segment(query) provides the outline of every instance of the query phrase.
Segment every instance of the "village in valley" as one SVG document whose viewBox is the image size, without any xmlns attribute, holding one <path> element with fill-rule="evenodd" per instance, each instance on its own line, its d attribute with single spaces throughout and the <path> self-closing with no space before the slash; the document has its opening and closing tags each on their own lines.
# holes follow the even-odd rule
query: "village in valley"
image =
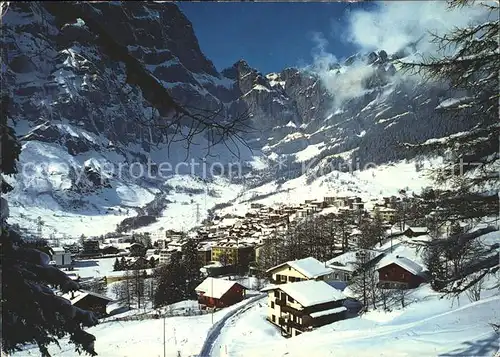
<svg viewBox="0 0 500 357">
<path fill-rule="evenodd" d="M 267 323 L 272 324 L 283 337 L 293 337 L 321 326 L 357 316 L 371 304 L 368 295 L 378 294 L 371 302 L 376 308 L 380 295 L 386 309 L 397 300 L 405 308 L 405 290 L 415 288 L 429 279 L 422 260 L 406 242 L 430 240 L 428 227 L 409 225 L 410 208 L 415 202 L 402 191 L 400 195 L 364 202 L 358 196 L 329 196 L 316 200 L 310 199 L 296 205 L 282 205 L 271 207 L 258 203 L 251 203 L 247 212 L 241 216 L 229 213 L 222 215 L 213 214 L 200 225 L 188 232 L 164 231 L 151 235 L 142 233 L 122 234 L 112 233 L 102 237 L 81 237 L 77 243 L 63 245 L 56 241 L 49 241 L 52 263 L 80 283 L 81 290 L 63 295 L 75 306 L 93 311 L 106 321 L 116 321 L 177 316 L 203 315 L 223 309 L 247 299 L 262 299 L 267 296 Z M 163 283 L 161 273 L 183 275 L 175 283 L 188 286 L 182 294 L 173 294 L 171 288 L 162 301 L 158 296 Z M 179 263 L 197 270 L 189 276 L 177 269 Z M 298 239 L 297 232 L 305 227 L 309 230 Z"/>
</svg>

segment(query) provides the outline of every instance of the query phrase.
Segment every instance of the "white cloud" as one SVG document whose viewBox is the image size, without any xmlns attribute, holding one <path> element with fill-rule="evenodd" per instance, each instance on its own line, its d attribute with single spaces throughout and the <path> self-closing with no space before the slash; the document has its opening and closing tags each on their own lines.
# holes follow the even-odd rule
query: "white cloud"
<svg viewBox="0 0 500 357">
<path fill-rule="evenodd" d="M 359 48 L 359 52 L 365 54 L 372 51 L 385 50 L 389 55 L 414 43 L 418 52 L 423 55 L 435 54 L 438 46 L 431 42 L 430 33 L 443 34 L 457 27 L 462 27 L 485 20 L 490 14 L 484 7 L 479 5 L 450 9 L 446 1 L 390 1 L 376 3 L 376 7 L 369 10 L 355 10 L 350 12 L 347 20 L 348 26 L 339 33 L 337 28 L 337 35 Z M 327 39 L 319 32 L 312 37 L 316 47 L 312 50 L 313 64 L 307 68 L 317 73 L 328 90 L 334 97 L 334 108 L 338 108 L 345 101 L 360 95 L 364 93 L 363 84 L 364 80 L 373 74 L 374 68 L 359 62 L 355 62 L 350 66 L 342 68 L 342 73 L 338 74 L 335 68 L 339 62 L 336 56 L 326 50 L 328 43 Z"/>
<path fill-rule="evenodd" d="M 403 48 L 410 43 L 418 41 L 417 49 L 422 53 L 434 52 L 437 48 L 430 42 L 429 32 L 440 34 L 446 33 L 456 27 L 462 27 L 485 19 L 488 14 L 484 7 L 479 5 L 450 9 L 447 2 L 443 1 L 391 1 L 378 3 L 376 8 L 370 11 L 364 10 L 351 11 L 348 21 L 348 28 L 345 34 L 348 41 L 356 45 L 363 51 L 368 51 L 384 49 L 389 53 L 393 53 Z"/>
</svg>

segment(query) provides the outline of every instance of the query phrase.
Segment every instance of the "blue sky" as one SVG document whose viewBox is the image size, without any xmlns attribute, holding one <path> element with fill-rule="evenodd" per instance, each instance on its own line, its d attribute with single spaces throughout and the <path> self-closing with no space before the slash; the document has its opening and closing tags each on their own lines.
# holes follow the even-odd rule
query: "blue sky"
<svg viewBox="0 0 500 357">
<path fill-rule="evenodd" d="M 354 53 L 358 48 L 347 40 L 345 32 L 351 12 L 357 10 L 368 11 L 375 6 L 370 3 L 270 3 L 264 2 L 258 3 L 238 2 L 234 3 L 224 2 L 183 2 L 177 4 L 192 23 L 202 51 L 214 64 L 218 70 L 228 67 L 239 59 L 244 59 L 253 67 L 264 73 L 280 71 L 284 68 L 294 66 L 303 66 L 313 62 L 312 52 L 317 45 L 314 35 L 320 33 L 328 42 L 324 50 L 338 58 L 344 58 Z"/>
</svg>

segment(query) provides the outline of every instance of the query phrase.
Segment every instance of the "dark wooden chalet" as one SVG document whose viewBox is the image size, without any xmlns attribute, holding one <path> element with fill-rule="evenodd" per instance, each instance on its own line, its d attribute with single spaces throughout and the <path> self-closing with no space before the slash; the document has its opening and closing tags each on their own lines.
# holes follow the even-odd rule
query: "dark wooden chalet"
<svg viewBox="0 0 500 357">
<path fill-rule="evenodd" d="M 106 308 L 109 302 L 114 302 L 114 300 L 104 295 L 99 294 L 91 291 L 80 290 L 65 294 L 62 296 L 70 301 L 72 305 L 85 310 L 94 312 L 99 317 L 107 315 Z"/>
<path fill-rule="evenodd" d="M 380 262 L 377 270 L 379 275 L 379 286 L 383 288 L 403 288 L 410 289 L 418 287 L 422 283 L 426 281 L 426 277 L 423 272 L 423 268 L 418 264 L 407 258 L 399 256 L 388 256 Z"/>
<path fill-rule="evenodd" d="M 269 297 L 269 310 L 268 320 L 274 324 L 280 327 L 282 334 L 287 337 L 297 336 L 310 329 L 332 323 L 346 318 L 346 313 L 347 309 L 343 304 L 346 298 L 343 293 L 327 283 L 323 281 L 309 280 L 305 281 L 272 286 L 261 291 L 268 291 Z"/>
<path fill-rule="evenodd" d="M 198 301 L 202 308 L 210 307 L 211 308 L 221 308 L 229 306 L 241 301 L 246 297 L 246 287 L 235 281 L 207 277 L 201 284 L 197 286 L 195 290 L 198 296 Z"/>
</svg>

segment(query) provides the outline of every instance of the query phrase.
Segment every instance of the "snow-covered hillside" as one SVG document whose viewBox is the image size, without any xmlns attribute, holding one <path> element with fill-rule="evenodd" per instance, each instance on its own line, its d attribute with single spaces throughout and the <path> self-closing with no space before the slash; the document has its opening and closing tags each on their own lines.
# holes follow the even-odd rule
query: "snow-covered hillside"
<svg viewBox="0 0 500 357">
<path fill-rule="evenodd" d="M 397 60 L 412 54 L 407 48 L 393 54 L 382 50 L 354 55 L 343 62 L 329 63 L 327 68 L 288 68 L 265 76 L 243 59 L 219 72 L 201 51 L 192 25 L 175 4 L 149 2 L 138 5 L 124 2 L 82 4 L 73 1 L 60 6 L 43 3 L 13 2 L 2 19 L 2 45 L 7 55 L 2 70 L 5 91 L 12 99 L 8 117 L 23 145 L 18 174 L 8 180 L 16 189 L 7 196 L 11 209 L 10 222 L 34 232 L 38 216 L 43 220 L 42 236 L 73 236 L 101 234 L 112 231 L 125 218 L 150 214 L 151 205 L 155 206 L 156 223 L 140 230 L 189 229 L 215 204 L 237 199 L 233 210 L 265 194 L 265 203 L 299 200 L 347 191 L 365 196 L 392 193 L 404 186 L 417 191 L 429 182 L 402 160 L 415 158 L 416 154 L 405 148 L 404 143 L 414 144 L 465 132 L 473 125 L 468 118 L 450 121 L 438 113 L 445 107 L 463 101 L 464 93 L 455 93 L 439 83 L 424 82 L 420 77 L 407 77 L 398 69 Z M 251 150 L 241 143 L 228 140 L 230 149 L 206 133 L 197 135 L 189 147 L 167 124 L 172 119 L 171 114 L 163 112 L 154 98 L 158 89 L 164 90 L 184 107 L 217 114 L 215 121 L 243 120 L 243 137 Z M 151 162 L 157 168 L 166 163 L 174 172 L 168 177 L 141 173 Z M 224 178 L 202 169 L 204 162 L 225 172 Z M 235 181 L 224 169 L 233 163 L 241 168 Z M 134 63 L 144 81 L 134 81 L 129 63 Z M 168 183 L 173 177 L 188 189 L 177 190 Z M 346 164 L 353 175 L 339 173 Z M 183 121 L 182 134 L 188 133 L 189 123 Z M 201 188 L 195 176 L 201 177 L 207 185 Z M 424 157 L 418 159 L 428 163 L 432 158 Z M 377 168 L 359 171 L 369 165 Z"/>
<path fill-rule="evenodd" d="M 219 350 L 215 350 L 213 356 L 247 357 L 265 355 L 304 357 L 313 352 L 315 356 L 426 356 L 495 356 L 499 347 L 499 336 L 489 324 L 500 320 L 500 295 L 486 296 L 478 302 L 470 302 L 465 295 L 458 300 L 442 299 L 425 285 L 413 292 L 410 297 L 418 301 L 403 310 L 396 310 L 386 313 L 374 311 L 357 318 L 337 322 L 287 340 L 266 320 L 267 306 L 255 306 L 237 320 L 231 322 L 223 332 L 218 345 Z"/>
<path fill-rule="evenodd" d="M 434 159 L 423 162 L 423 167 L 417 171 L 414 161 L 406 162 L 402 161 L 395 163 L 371 168 L 361 171 L 346 172 L 334 171 L 324 175 L 310 175 L 305 169 L 305 174 L 280 184 L 274 181 L 262 185 L 258 187 L 242 191 L 235 200 L 231 202 L 231 206 L 222 209 L 217 213 L 224 214 L 245 214 L 250 208 L 251 203 L 260 203 L 270 206 L 278 206 L 284 203 L 291 204 L 301 203 L 306 199 L 317 199 L 321 200 L 326 196 L 344 196 L 355 195 L 361 197 L 369 210 L 372 204 L 371 200 L 386 196 L 397 195 L 401 189 L 406 189 L 409 193 L 413 192 L 418 193 L 424 187 L 431 185 L 432 181 L 429 175 L 429 170 L 436 167 L 442 159 Z M 312 181 L 311 176 L 315 177 Z"/>
</svg>

